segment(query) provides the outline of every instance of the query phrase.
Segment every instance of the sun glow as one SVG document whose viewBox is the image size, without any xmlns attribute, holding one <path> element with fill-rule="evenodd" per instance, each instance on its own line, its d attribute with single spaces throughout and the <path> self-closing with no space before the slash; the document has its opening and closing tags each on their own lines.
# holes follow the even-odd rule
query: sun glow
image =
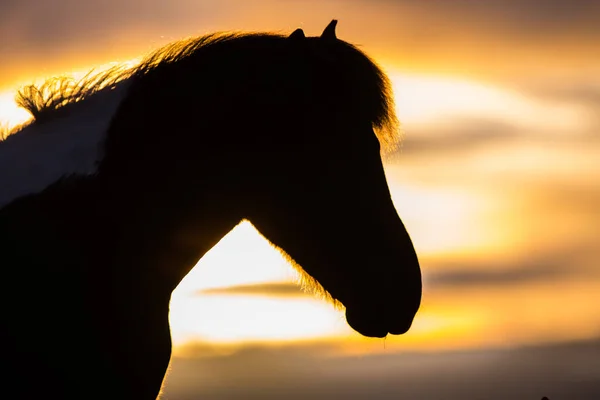
<svg viewBox="0 0 600 400">
<path fill-rule="evenodd" d="M 485 194 L 473 192 L 468 193 L 449 187 L 445 188 L 439 187 L 433 188 L 411 184 L 401 184 L 399 179 L 394 177 L 394 167 L 390 166 L 388 170 L 388 180 L 393 201 L 396 208 L 402 217 L 421 256 L 449 255 L 459 253 L 485 252 L 491 243 L 498 243 L 498 238 L 495 231 L 491 231 L 484 225 L 488 221 L 485 216 L 493 206 Z"/>
<path fill-rule="evenodd" d="M 171 319 L 175 325 L 172 329 L 174 342 L 181 344 L 199 339 L 216 343 L 237 343 L 245 341 L 260 342 L 274 342 L 305 340 L 336 336 L 345 331 L 345 324 L 342 316 L 329 305 L 316 299 L 291 299 L 262 296 L 210 295 L 201 295 L 190 298 L 177 298 L 172 301 Z M 202 314 L 202 319 L 197 318 Z"/>
<path fill-rule="evenodd" d="M 181 283 L 172 295 L 171 306 L 171 320 L 174 343 L 185 344 L 195 338 L 214 342 L 233 343 L 244 341 L 286 341 L 315 338 L 335 335 L 343 327 L 341 314 L 330 304 L 315 297 L 302 296 L 297 272 L 290 266 L 283 256 L 268 243 L 249 222 L 244 221 L 210 250 Z M 252 296 L 235 294 L 215 295 L 202 292 L 211 289 L 274 282 L 298 282 L 298 296 L 287 298 L 273 297 L 266 293 L 261 296 Z"/>
<path fill-rule="evenodd" d="M 17 89 L 15 89 L 0 93 L 0 129 L 4 129 L 8 131 L 15 126 L 25 122 L 31 117 L 27 111 L 17 106 L 15 102 L 15 96 Z"/>
</svg>

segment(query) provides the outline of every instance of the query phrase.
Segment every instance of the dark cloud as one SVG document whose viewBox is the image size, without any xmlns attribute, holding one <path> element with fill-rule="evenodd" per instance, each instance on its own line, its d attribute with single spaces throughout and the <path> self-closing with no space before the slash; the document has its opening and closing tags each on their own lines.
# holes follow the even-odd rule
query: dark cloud
<svg viewBox="0 0 600 400">
<path fill-rule="evenodd" d="M 228 355 L 205 358 L 173 358 L 163 399 L 291 399 L 439 399 L 540 400 L 544 395 L 552 399 L 569 399 L 590 400 L 600 398 L 600 340 L 589 341 L 502 350 L 478 350 L 455 352 L 421 353 L 393 353 L 355 357 L 335 355 L 335 347 L 322 344 L 279 347 L 262 347 L 246 348 Z"/>
<path fill-rule="evenodd" d="M 468 151 L 497 143 L 518 139 L 523 133 L 506 121 L 489 119 L 467 118 L 450 118 L 434 127 L 420 128 L 422 127 L 409 128 L 398 152 L 397 156 L 429 154 L 433 152 L 447 152 Z"/>
<path fill-rule="evenodd" d="M 562 128 L 559 134 L 553 132 L 549 134 L 545 128 L 524 127 L 506 117 L 486 118 L 478 117 L 476 112 L 464 117 L 449 117 L 430 125 L 404 125 L 405 135 L 398 153 L 389 157 L 418 156 L 442 152 L 451 154 L 468 152 L 482 149 L 487 150 L 498 144 L 517 143 L 527 144 L 536 143 L 542 146 L 549 144 L 553 146 L 561 142 L 567 145 L 564 150 L 574 150 L 573 145 L 600 148 L 600 75 L 574 81 L 540 78 L 527 81 L 511 80 L 493 83 L 505 90 L 517 93 L 533 101 L 540 107 L 548 107 L 548 112 L 552 112 L 553 107 L 568 107 L 579 110 L 584 118 L 579 127 L 569 130 Z M 402 96 L 402 87 L 398 87 L 398 90 Z M 506 103 L 505 107 L 515 107 Z"/>
<path fill-rule="evenodd" d="M 487 1 L 471 0 L 455 0 L 450 2 L 443 0 L 435 0 L 424 2 L 416 2 L 409 0 L 375 0 L 376 3 L 390 4 L 402 8 L 417 9 L 428 14 L 438 15 L 444 18 L 458 18 L 470 22 L 474 25 L 487 24 L 494 26 L 504 26 L 513 31 L 525 31 L 534 32 L 538 35 L 546 35 L 557 36 L 565 33 L 582 32 L 598 35 L 598 23 L 600 23 L 600 3 L 594 0 L 575 0 L 567 2 L 560 0 L 491 0 Z"/>
<path fill-rule="evenodd" d="M 43 0 L 24 0 L 20 1 L 0 2 L 0 75 L 0 84 L 28 78 L 32 76 L 63 73 L 72 69 L 86 68 L 91 65 L 140 56 L 166 43 L 193 34 L 200 34 L 209 30 L 217 30 L 212 21 L 218 20 L 227 2 L 188 1 L 184 0 L 171 2 L 163 1 L 126 0 L 122 1 L 108 0 L 85 2 L 74 0 L 47 1 Z M 235 9 L 227 11 L 233 15 Z"/>
<path fill-rule="evenodd" d="M 450 263 L 423 261 L 423 267 L 425 274 L 426 285 L 433 289 L 449 287 L 459 288 L 464 286 L 475 287 L 519 285 L 581 278 L 581 276 L 585 276 L 589 279 L 600 279 L 600 272 L 592 265 L 594 260 L 600 259 L 600 250 L 590 237 L 586 242 L 584 237 L 581 243 L 571 244 L 573 247 L 560 251 L 548 250 L 541 254 L 532 253 L 529 257 L 509 261 L 505 259 L 498 260 L 492 259 L 485 262 L 475 262 L 468 260 Z"/>
<path fill-rule="evenodd" d="M 495 120 L 483 120 L 475 118 L 451 118 L 437 125 L 429 127 L 405 127 L 406 132 L 401 144 L 396 153 L 388 155 L 387 161 L 392 162 L 407 157 L 434 157 L 445 154 L 457 156 L 475 151 L 488 151 L 498 145 L 512 144 L 516 146 L 536 143 L 542 148 L 547 145 L 554 146 L 558 143 L 564 143 L 566 151 L 573 150 L 576 145 L 583 145 L 600 147 L 600 114 L 596 124 L 594 118 L 590 118 L 591 126 L 577 131 L 567 132 L 563 135 L 549 134 L 542 129 L 532 129 L 526 130 L 521 127 L 511 125 L 509 121 Z"/>
<path fill-rule="evenodd" d="M 0 32 L 11 33 L 10 38 L 51 45 L 63 40 L 74 40 L 100 36 L 116 29 L 124 30 L 129 26 L 147 26 L 161 30 L 194 23 L 202 31 L 202 25 L 210 25 L 210 20 L 226 21 L 237 14 L 237 8 L 247 11 L 242 0 L 226 0 L 219 2 L 179 0 L 171 2 L 137 0 L 82 2 L 75 0 L 60 0 L 49 2 L 42 0 L 8 0 L 0 3 Z M 512 32 L 524 30 L 550 36 L 569 34 L 600 35 L 598 28 L 600 21 L 600 3 L 594 0 L 575 0 L 567 2 L 560 0 L 492 0 L 483 2 L 478 0 L 435 0 L 424 2 L 415 2 L 411 0 L 351 0 L 360 8 L 370 11 L 383 7 L 386 12 L 395 12 L 394 16 L 403 21 L 405 17 L 420 18 L 421 22 L 415 21 L 430 30 L 480 29 L 503 25 Z M 257 13 L 267 14 L 275 10 L 297 10 L 302 13 L 309 6 L 314 10 L 336 10 L 344 17 L 343 5 L 348 1 L 296 0 L 282 2 L 263 0 L 260 6 L 249 8 Z M 425 26 L 428 21 L 441 19 L 447 22 L 441 26 Z M 3 41 L 3 46 L 10 45 L 10 41 Z"/>
<path fill-rule="evenodd" d="M 543 100 L 573 104 L 578 104 L 600 111 L 600 76 L 597 77 L 591 77 L 590 81 L 585 82 L 563 83 L 565 82 L 558 83 L 554 82 L 538 83 L 537 85 L 529 83 L 518 88 Z"/>
<path fill-rule="evenodd" d="M 313 297 L 313 295 L 302 290 L 299 285 L 292 283 L 281 282 L 283 283 L 270 283 L 256 284 L 242 285 L 220 288 L 215 288 L 203 290 L 196 293 L 199 295 L 249 295 L 268 296 L 289 297 Z"/>
<path fill-rule="evenodd" d="M 600 73 L 581 81 L 558 81 L 554 80 L 548 81 L 543 81 L 535 80 L 527 82 L 506 82 L 506 86 L 514 89 L 542 101 L 580 107 L 587 112 L 592 122 L 588 133 L 591 138 L 600 138 Z"/>
<path fill-rule="evenodd" d="M 580 106 L 589 119 L 589 123 L 578 129 L 560 134 L 550 133 L 542 128 L 524 128 L 507 119 L 468 117 L 451 117 L 430 126 L 417 126 L 404 125 L 405 135 L 399 148 L 395 154 L 388 155 L 391 161 L 399 157 L 412 156 L 434 156 L 440 153 L 457 154 L 481 150 L 488 150 L 496 145 L 505 144 L 526 144 L 537 143 L 542 147 L 546 145 L 554 146 L 558 143 L 564 143 L 572 149 L 574 145 L 580 145 L 600 147 L 600 91 L 554 91 L 548 88 L 548 92 L 538 93 L 538 100 L 546 100 L 554 102 L 564 102 L 574 106 Z"/>
<path fill-rule="evenodd" d="M 557 265 L 553 262 L 549 264 L 520 265 L 516 268 L 491 269 L 489 266 L 480 264 L 476 267 L 467 269 L 454 269 L 447 271 L 431 271 L 426 274 L 427 285 L 434 288 L 445 287 L 459 287 L 463 286 L 478 287 L 523 284 L 554 280 L 563 277 L 569 273 L 569 267 L 563 264 Z"/>
<path fill-rule="evenodd" d="M 159 32 L 171 29 L 178 23 L 191 23 L 191 19 L 195 19 L 199 30 L 208 17 L 201 18 L 203 14 L 218 15 L 219 8 L 207 2 L 198 2 L 180 1 L 172 2 L 131 0 L 83 2 L 75 0 L 61 0 L 50 2 L 38 0 L 21 0 L 0 3 L 0 34 L 7 40 L 3 40 L 0 49 L 9 49 L 18 50 L 18 46 L 25 43 L 37 49 L 59 47 L 72 41 L 84 44 L 88 41 L 101 41 L 119 32 L 127 31 L 130 26 L 154 28 Z"/>
</svg>

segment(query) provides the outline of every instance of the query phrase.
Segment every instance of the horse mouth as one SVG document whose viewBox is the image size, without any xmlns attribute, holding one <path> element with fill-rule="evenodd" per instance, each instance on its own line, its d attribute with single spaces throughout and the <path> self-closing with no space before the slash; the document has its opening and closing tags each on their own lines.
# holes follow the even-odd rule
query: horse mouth
<svg viewBox="0 0 600 400">
<path fill-rule="evenodd" d="M 380 310 L 374 309 L 369 311 L 346 308 L 346 319 L 351 328 L 352 328 L 363 336 L 377 338 L 385 338 L 388 334 L 397 335 L 406 333 L 410 329 L 414 317 L 414 313 L 405 315 L 394 315 L 384 310 Z"/>
</svg>

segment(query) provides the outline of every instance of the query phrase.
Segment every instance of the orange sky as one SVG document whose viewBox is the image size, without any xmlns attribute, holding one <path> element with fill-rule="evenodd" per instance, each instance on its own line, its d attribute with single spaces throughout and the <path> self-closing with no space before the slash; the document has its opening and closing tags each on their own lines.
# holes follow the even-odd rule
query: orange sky
<svg viewBox="0 0 600 400">
<path fill-rule="evenodd" d="M 38 0 L 22 0 L 18 2 L 4 2 L 0 9 L 0 75 L 2 83 L 12 83 L 40 74 L 52 74 L 118 59 L 126 59 L 172 40 L 216 30 L 261 30 L 288 31 L 300 26 L 316 35 L 332 17 L 340 19 L 339 34 L 347 40 L 363 45 L 370 53 L 402 67 L 421 71 L 450 72 L 456 74 L 515 78 L 524 73 L 529 74 L 528 78 L 566 76 L 572 78 L 589 76 L 600 67 L 600 56 L 596 50 L 599 35 L 599 5 L 595 1 L 577 0 L 566 3 L 556 0 L 510 0 L 482 2 L 471 0 L 413 2 L 404 0 L 264 0 L 252 2 L 241 0 L 206 1 L 178 0 L 167 3 L 151 0 L 104 1 L 80 3 L 73 0 L 61 0 L 49 3 Z"/>
<path fill-rule="evenodd" d="M 264 357 L 274 357 L 268 349 L 325 348 L 337 357 L 388 355 L 407 352 L 480 351 L 600 338 L 600 247 L 598 241 L 600 217 L 600 53 L 595 49 L 600 38 L 600 3 L 591 1 L 501 1 L 479 2 L 469 0 L 416 2 L 385 0 L 363 1 L 200 1 L 96 3 L 84 6 L 73 0 L 61 0 L 52 4 L 28 0 L 0 7 L 0 89 L 0 121 L 24 119 L 24 114 L 15 113 L 12 97 L 16 86 L 50 74 L 84 71 L 101 63 L 128 60 L 176 38 L 217 30 L 238 29 L 288 31 L 300 26 L 310 35 L 318 35 L 333 16 L 339 19 L 338 37 L 356 43 L 382 63 L 392 79 L 405 138 L 401 152 L 386 161 L 386 172 L 395 205 L 413 238 L 424 271 L 425 291 L 423 307 L 409 334 L 380 341 L 362 339 L 347 327 L 342 315 L 331 306 L 299 290 L 292 282 L 294 273 L 246 221 L 214 248 L 183 282 L 173 296 L 171 322 L 178 357 L 197 357 L 192 348 L 203 349 L 206 356 L 240 354 L 239 363 L 247 362 L 246 349 L 260 348 Z M 179 387 L 193 386 L 182 367 L 172 373 Z"/>
</svg>

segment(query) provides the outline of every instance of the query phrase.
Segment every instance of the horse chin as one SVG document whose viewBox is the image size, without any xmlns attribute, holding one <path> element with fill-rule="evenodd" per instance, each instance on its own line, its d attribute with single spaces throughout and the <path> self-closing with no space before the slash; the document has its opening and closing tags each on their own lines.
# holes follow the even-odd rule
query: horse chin
<svg viewBox="0 0 600 400">
<path fill-rule="evenodd" d="M 383 311 L 373 310 L 369 311 L 346 308 L 346 319 L 350 327 L 362 335 L 368 337 L 383 338 L 390 334 L 397 335 L 406 333 L 410 328 L 413 318 L 405 319 L 398 319 L 390 320 Z"/>
</svg>

